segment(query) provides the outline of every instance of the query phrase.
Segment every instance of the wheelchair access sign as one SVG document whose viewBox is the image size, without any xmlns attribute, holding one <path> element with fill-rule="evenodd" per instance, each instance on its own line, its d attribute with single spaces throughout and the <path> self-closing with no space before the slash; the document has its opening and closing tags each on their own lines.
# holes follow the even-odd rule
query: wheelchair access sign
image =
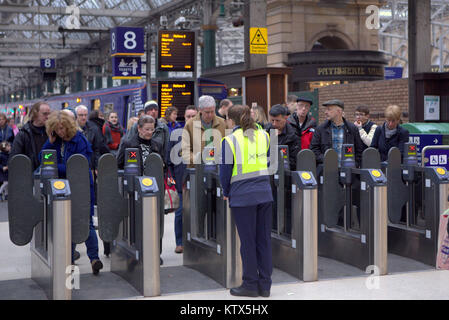
<svg viewBox="0 0 449 320">
<path fill-rule="evenodd" d="M 446 170 L 449 170 L 449 145 L 440 145 L 438 146 L 427 146 L 423 148 L 422 153 L 422 160 L 423 166 L 437 166 L 446 168 Z"/>
</svg>

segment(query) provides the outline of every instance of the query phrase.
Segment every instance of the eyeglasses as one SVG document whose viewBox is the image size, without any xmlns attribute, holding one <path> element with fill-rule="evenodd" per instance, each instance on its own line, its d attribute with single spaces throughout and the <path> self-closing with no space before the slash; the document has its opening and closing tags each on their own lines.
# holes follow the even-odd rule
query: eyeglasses
<svg viewBox="0 0 449 320">
<path fill-rule="evenodd" d="M 358 116 L 362 117 L 360 116 L 365 116 L 365 114 L 364 113 L 360 113 L 356 112 L 355 114 L 356 118 Z"/>
</svg>

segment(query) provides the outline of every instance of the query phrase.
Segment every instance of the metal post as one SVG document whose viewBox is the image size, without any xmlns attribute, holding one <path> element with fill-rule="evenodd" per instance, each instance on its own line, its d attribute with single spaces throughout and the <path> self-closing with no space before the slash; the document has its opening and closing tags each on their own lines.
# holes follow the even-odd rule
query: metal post
<svg viewBox="0 0 449 320">
<path fill-rule="evenodd" d="M 387 235 L 388 235 L 387 196 L 387 185 L 374 187 L 374 196 L 373 203 L 374 207 L 373 211 L 374 215 L 374 263 L 379 269 L 379 275 L 387 275 L 387 266 L 388 244 Z"/>
<path fill-rule="evenodd" d="M 71 200 L 53 200 L 52 233 L 52 253 L 51 257 L 52 273 L 53 300 L 71 300 L 71 288 L 67 288 L 66 281 L 67 277 L 66 270 L 71 264 Z"/>
<path fill-rule="evenodd" d="M 143 294 L 147 297 L 158 296 L 161 294 L 160 281 L 160 268 L 159 251 L 160 253 L 159 228 L 160 221 L 159 210 L 157 203 L 157 195 L 154 196 L 142 198 L 142 211 L 143 215 L 142 220 L 142 228 L 143 266 Z"/>
<path fill-rule="evenodd" d="M 318 205 L 318 188 L 313 189 L 307 189 L 303 190 L 303 281 L 318 281 Z"/>
<path fill-rule="evenodd" d="M 226 287 L 231 288 L 240 286 L 242 282 L 242 262 L 240 252 L 240 240 L 234 220 L 228 203 L 226 205 L 226 248 L 227 252 L 226 253 L 227 257 L 226 262 Z"/>
</svg>

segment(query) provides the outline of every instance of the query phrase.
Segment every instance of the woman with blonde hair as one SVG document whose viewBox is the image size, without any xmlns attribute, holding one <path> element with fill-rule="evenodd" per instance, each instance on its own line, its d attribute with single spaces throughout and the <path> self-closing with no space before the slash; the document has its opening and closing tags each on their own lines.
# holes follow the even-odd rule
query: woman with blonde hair
<svg viewBox="0 0 449 320">
<path fill-rule="evenodd" d="M 261 126 L 263 129 L 265 126 L 268 122 L 268 120 L 264 110 L 261 106 L 257 105 L 251 107 L 251 116 L 255 122 Z"/>
<path fill-rule="evenodd" d="M 74 119 L 69 115 L 62 111 L 53 111 L 45 124 L 48 138 L 41 150 L 50 149 L 56 150 L 58 171 L 60 178 L 66 178 L 66 164 L 71 155 L 76 154 L 82 154 L 90 162 L 92 151 L 90 144 L 83 134 L 78 130 Z M 98 256 L 98 241 L 92 219 L 94 212 L 94 206 L 95 198 L 92 175 L 89 170 L 91 199 L 90 214 L 91 214 L 89 236 L 85 243 L 87 248 L 87 254 L 91 262 L 92 271 L 94 275 L 98 274 L 103 265 Z M 75 244 L 72 244 L 72 264 L 75 260 Z"/>
<path fill-rule="evenodd" d="M 387 161 L 390 148 L 395 147 L 399 148 L 402 158 L 404 153 L 404 146 L 409 140 L 409 133 L 406 129 L 399 125 L 402 111 L 399 106 L 395 105 L 389 105 L 384 112 L 386 120 L 384 124 L 377 127 L 372 140 L 371 147 L 378 149 L 381 157 L 381 161 Z"/>
</svg>

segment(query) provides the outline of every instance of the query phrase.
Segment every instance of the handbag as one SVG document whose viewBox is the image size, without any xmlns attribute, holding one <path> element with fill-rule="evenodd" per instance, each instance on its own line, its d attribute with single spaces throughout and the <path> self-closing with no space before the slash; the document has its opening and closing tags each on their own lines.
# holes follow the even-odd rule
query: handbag
<svg viewBox="0 0 449 320">
<path fill-rule="evenodd" d="M 176 189 L 176 183 L 172 175 L 171 174 L 170 170 L 168 170 L 167 175 L 164 180 L 165 187 L 164 204 L 165 214 L 176 211 L 179 207 L 179 203 L 180 201 L 178 193 Z"/>
<path fill-rule="evenodd" d="M 449 209 L 444 212 L 444 213 L 440 215 L 440 220 L 438 236 L 438 241 L 437 262 L 436 260 L 437 269 L 442 269 L 449 270 L 449 237 L 447 228 L 449 217 Z"/>
</svg>

